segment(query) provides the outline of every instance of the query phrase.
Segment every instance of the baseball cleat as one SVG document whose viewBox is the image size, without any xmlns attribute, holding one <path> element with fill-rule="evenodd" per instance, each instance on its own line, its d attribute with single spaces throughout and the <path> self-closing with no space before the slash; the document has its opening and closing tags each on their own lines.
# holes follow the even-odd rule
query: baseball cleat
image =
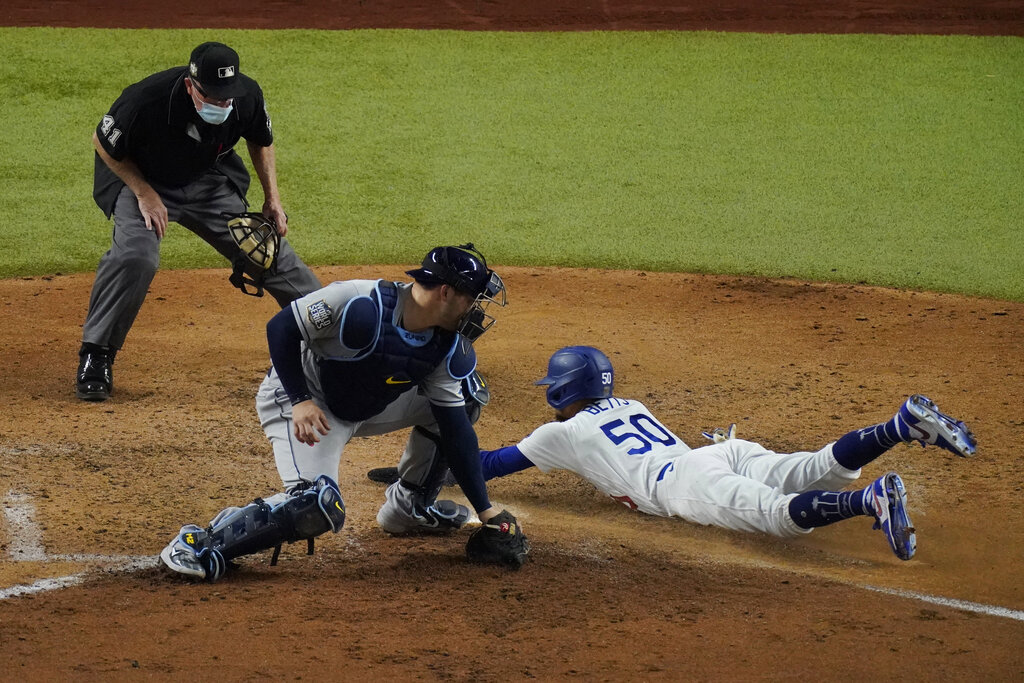
<svg viewBox="0 0 1024 683">
<path fill-rule="evenodd" d="M 398 512 L 385 505 L 379 512 L 377 518 L 378 523 L 385 532 L 396 535 L 417 534 L 431 534 L 446 533 L 460 528 L 470 519 L 470 513 L 467 507 L 448 500 L 440 500 L 429 506 L 415 505 L 411 512 Z"/>
<path fill-rule="evenodd" d="M 447 531 L 461 528 L 470 519 L 470 513 L 467 507 L 450 500 L 440 500 L 425 508 L 418 507 L 414 511 L 414 515 L 421 520 L 420 526 L 427 530 Z"/>
<path fill-rule="evenodd" d="M 875 481 L 869 486 L 870 508 L 876 520 L 873 529 L 881 529 L 894 553 L 901 560 L 910 560 L 916 552 L 916 534 L 906 508 L 906 491 L 901 478 L 894 472 L 889 472 Z"/>
<path fill-rule="evenodd" d="M 190 577 L 202 580 L 206 578 L 207 571 L 197 556 L 195 549 L 187 541 L 191 534 L 204 531 L 196 525 L 190 524 L 182 527 L 178 536 L 167 545 L 160 553 L 160 558 L 170 570 Z"/>
<path fill-rule="evenodd" d="M 940 412 L 934 402 L 922 395 L 916 394 L 908 399 L 900 409 L 897 422 L 901 428 L 901 435 L 905 441 L 917 441 L 923 445 L 928 444 L 936 445 L 961 457 L 972 457 L 976 451 L 976 439 L 965 423 Z"/>
<path fill-rule="evenodd" d="M 80 362 L 76 376 L 76 396 L 80 399 L 90 401 L 103 401 L 109 398 L 112 392 L 112 372 L 113 354 L 106 351 L 105 347 L 83 346 L 79 353 L 80 357 Z"/>
<path fill-rule="evenodd" d="M 377 522 L 385 532 L 392 534 L 442 533 L 461 528 L 470 519 L 470 513 L 467 507 L 448 500 L 435 501 L 428 505 L 422 493 L 414 491 L 398 481 L 391 484 L 386 491 L 386 500 L 379 510 L 377 516 Z"/>
<path fill-rule="evenodd" d="M 170 570 L 200 580 L 205 579 L 212 583 L 220 579 L 233 564 L 228 563 L 219 550 L 206 547 L 206 530 L 194 524 L 189 524 L 182 527 L 178 536 L 161 551 L 160 558 Z M 196 546 L 203 546 L 197 551 Z"/>
<path fill-rule="evenodd" d="M 370 480 L 378 483 L 391 484 L 399 480 L 400 479 L 397 467 L 382 467 L 372 469 L 367 472 L 367 475 Z"/>
<path fill-rule="evenodd" d="M 399 480 L 398 467 L 381 467 L 372 469 L 367 472 L 367 477 L 372 481 L 379 483 L 390 484 Z M 457 482 L 452 472 L 448 470 L 444 481 L 442 485 L 446 487 L 455 486 Z"/>
</svg>

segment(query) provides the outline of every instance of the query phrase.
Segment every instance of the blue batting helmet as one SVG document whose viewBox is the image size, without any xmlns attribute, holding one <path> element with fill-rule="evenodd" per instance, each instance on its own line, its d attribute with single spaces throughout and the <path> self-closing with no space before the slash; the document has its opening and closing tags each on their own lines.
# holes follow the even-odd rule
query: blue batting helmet
<svg viewBox="0 0 1024 683">
<path fill-rule="evenodd" d="M 546 394 L 548 403 L 556 410 L 561 410 L 570 404 L 581 399 L 595 399 L 611 397 L 613 390 L 613 369 L 609 358 L 598 349 L 588 346 L 571 346 L 558 349 L 549 360 L 547 376 L 534 383 L 538 385 L 549 385 Z"/>
</svg>

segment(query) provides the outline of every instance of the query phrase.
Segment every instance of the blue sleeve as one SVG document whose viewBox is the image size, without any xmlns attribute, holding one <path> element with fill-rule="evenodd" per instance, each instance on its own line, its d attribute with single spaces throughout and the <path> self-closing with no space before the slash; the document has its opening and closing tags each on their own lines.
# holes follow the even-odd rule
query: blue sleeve
<svg viewBox="0 0 1024 683">
<path fill-rule="evenodd" d="M 482 470 L 477 437 L 464 407 L 443 407 L 431 404 L 431 408 L 438 425 L 442 451 L 452 472 L 466 497 L 478 513 L 491 507 Z"/>
<path fill-rule="evenodd" d="M 505 476 L 534 466 L 534 463 L 524 456 L 517 446 L 513 445 L 490 451 L 480 450 L 480 457 L 484 479 L 489 480 L 496 477 Z"/>
<path fill-rule="evenodd" d="M 289 304 L 269 320 L 267 327 L 267 338 L 272 363 L 293 405 L 311 397 L 303 371 L 301 349 L 302 335 L 292 312 L 292 308 Z"/>
</svg>

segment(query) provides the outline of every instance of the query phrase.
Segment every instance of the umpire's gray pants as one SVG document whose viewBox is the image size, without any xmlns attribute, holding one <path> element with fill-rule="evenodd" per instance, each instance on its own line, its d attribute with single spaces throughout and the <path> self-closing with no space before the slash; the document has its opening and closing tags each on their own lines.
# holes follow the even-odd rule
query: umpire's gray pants
<svg viewBox="0 0 1024 683">
<path fill-rule="evenodd" d="M 83 332 L 83 342 L 120 349 L 142 305 L 159 264 L 160 241 L 154 232 L 147 229 L 135 195 L 128 187 L 123 187 L 114 207 L 112 245 L 100 261 L 94 282 Z M 224 175 L 212 172 L 181 188 L 155 187 L 167 209 L 169 222 L 179 223 L 207 242 L 230 261 L 239 251 L 227 228 L 222 212 L 243 212 L 246 208 L 243 199 Z M 319 280 L 283 238 L 274 274 L 267 276 L 263 286 L 282 306 L 321 287 Z"/>
</svg>

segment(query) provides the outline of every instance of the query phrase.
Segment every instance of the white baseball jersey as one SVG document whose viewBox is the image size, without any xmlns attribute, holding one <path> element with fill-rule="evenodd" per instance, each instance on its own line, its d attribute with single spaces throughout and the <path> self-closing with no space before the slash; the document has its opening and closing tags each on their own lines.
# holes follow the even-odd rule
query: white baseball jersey
<svg viewBox="0 0 1024 683">
<path fill-rule="evenodd" d="M 758 531 L 780 536 L 791 536 L 807 532 L 793 522 L 788 513 L 788 503 L 797 493 L 815 489 L 838 490 L 856 479 L 860 472 L 845 469 L 833 458 L 831 444 L 816 452 L 777 454 L 753 442 L 735 439 L 694 449 L 656 419 L 642 402 L 611 397 L 594 401 L 570 420 L 544 424 L 517 445 L 522 454 L 544 472 L 559 468 L 574 472 L 616 500 L 648 514 L 681 517 L 692 522 L 746 531 Z"/>
<path fill-rule="evenodd" d="M 518 445 L 523 455 L 545 472 L 555 469 L 567 469 L 583 477 L 609 496 L 645 513 L 666 516 L 671 514 L 656 498 L 655 487 L 675 459 L 691 450 L 685 442 L 658 421 L 643 404 L 637 401 L 614 398 L 596 400 L 568 421 L 548 423 L 540 427 Z"/>
</svg>

